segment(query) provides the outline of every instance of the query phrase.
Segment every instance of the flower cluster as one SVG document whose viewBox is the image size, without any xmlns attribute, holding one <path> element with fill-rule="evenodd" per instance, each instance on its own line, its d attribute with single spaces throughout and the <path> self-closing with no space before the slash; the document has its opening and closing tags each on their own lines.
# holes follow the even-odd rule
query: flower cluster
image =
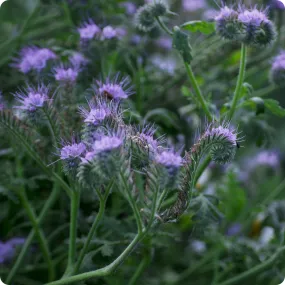
<svg viewBox="0 0 285 285">
<path fill-rule="evenodd" d="M 250 10 L 240 6 L 238 10 L 224 6 L 220 11 L 220 13 L 215 17 L 216 23 L 216 28 L 218 33 L 224 38 L 230 40 L 234 40 L 243 42 L 248 45 L 257 45 L 262 46 L 270 44 L 275 40 L 276 32 L 274 24 L 270 21 L 267 15 L 267 10 L 263 11 L 259 10 L 255 7 Z"/>
<path fill-rule="evenodd" d="M 18 69 L 23 73 L 27 73 L 31 71 L 34 71 L 39 72 L 46 67 L 48 61 L 51 60 L 56 59 L 57 57 L 55 53 L 49 49 L 45 48 L 41 48 L 34 46 L 30 46 L 32 47 L 27 47 L 23 48 L 20 52 L 20 57 L 16 59 L 15 58 L 15 63 L 12 65 Z"/>
</svg>

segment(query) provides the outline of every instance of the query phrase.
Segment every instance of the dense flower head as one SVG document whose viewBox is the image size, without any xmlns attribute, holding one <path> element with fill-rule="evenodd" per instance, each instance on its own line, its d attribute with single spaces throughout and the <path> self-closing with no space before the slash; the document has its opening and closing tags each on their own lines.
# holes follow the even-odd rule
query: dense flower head
<svg viewBox="0 0 285 285">
<path fill-rule="evenodd" d="M 17 246 L 22 245 L 25 241 L 25 239 L 23 238 L 13 238 L 5 242 L 1 242 L 0 240 L 0 264 L 2 264 L 11 261 L 15 253 Z"/>
<path fill-rule="evenodd" d="M 15 64 L 12 65 L 14 66 L 24 73 L 27 73 L 31 71 L 36 71 L 38 72 L 45 68 L 49 60 L 56 59 L 57 56 L 54 52 L 47 48 L 41 48 L 34 46 L 30 46 L 32 47 L 27 47 L 23 48 L 20 52 L 20 56 L 19 58 L 15 60 Z"/>
<path fill-rule="evenodd" d="M 255 8 L 251 10 L 244 10 L 239 14 L 238 19 L 238 20 L 244 24 L 251 24 L 256 26 L 260 26 L 261 23 L 265 22 L 269 22 L 269 20 L 265 12 L 259 10 Z"/>
<path fill-rule="evenodd" d="M 167 168 L 178 168 L 182 165 L 183 161 L 182 157 L 172 151 L 164 151 L 160 153 L 158 153 L 155 157 L 155 162 Z"/>
<path fill-rule="evenodd" d="M 273 60 L 271 68 L 270 76 L 272 81 L 277 85 L 284 86 L 285 84 L 285 51 L 281 51 L 278 56 L 276 56 Z"/>
<path fill-rule="evenodd" d="M 80 39 L 84 41 L 85 40 L 89 40 L 93 39 L 96 35 L 100 34 L 101 30 L 93 21 L 94 20 L 90 19 L 88 21 L 84 23 L 77 29 L 80 35 Z"/>
<path fill-rule="evenodd" d="M 14 95 L 16 99 L 21 105 L 19 106 L 15 106 L 15 108 L 21 109 L 26 111 L 32 113 L 36 111 L 40 108 L 44 107 L 45 103 L 49 101 L 48 92 L 49 94 L 49 88 L 42 84 L 37 87 L 28 86 L 27 88 L 22 91 L 17 91 Z"/>
<path fill-rule="evenodd" d="M 72 67 L 66 67 L 62 65 L 59 66 L 54 68 L 54 76 L 56 80 L 62 83 L 67 84 L 72 84 L 76 81 L 79 74 L 79 72 L 78 68 Z"/>
<path fill-rule="evenodd" d="M 87 65 L 89 62 L 89 61 L 84 55 L 79 52 L 74 52 L 69 58 L 69 60 L 72 66 L 73 66 L 78 69 L 83 66 Z"/>
<path fill-rule="evenodd" d="M 111 39 L 116 37 L 117 35 L 116 29 L 111 26 L 107 26 L 105 27 L 104 27 L 101 34 L 101 38 L 102 40 L 107 39 Z"/>
<path fill-rule="evenodd" d="M 60 152 L 60 158 L 63 160 L 75 158 L 82 156 L 85 152 L 86 150 L 86 146 L 82 143 L 77 143 L 73 142 L 72 144 L 63 146 Z"/>
<path fill-rule="evenodd" d="M 236 146 L 237 140 L 237 135 L 232 129 L 225 125 L 220 125 L 222 126 L 211 128 L 210 128 L 206 131 L 205 135 L 208 136 L 214 137 L 214 136 L 218 137 L 222 137 L 226 139 L 229 142 L 235 146 Z"/>
<path fill-rule="evenodd" d="M 156 24 L 156 21 L 154 16 L 153 15 L 152 9 L 151 5 L 147 4 L 138 9 L 135 16 L 135 24 L 138 29 L 144 32 L 148 32 L 152 30 Z"/>
<path fill-rule="evenodd" d="M 97 84 L 93 86 L 95 92 L 97 92 L 101 95 L 106 97 L 110 99 L 115 99 L 115 100 L 128 98 L 129 96 L 133 94 L 132 88 L 130 85 L 130 81 L 129 77 L 123 77 L 121 80 L 119 74 L 114 77 L 115 78 L 110 78 L 110 77 L 105 80 L 105 82 L 99 81 L 96 82 Z"/>
<path fill-rule="evenodd" d="M 104 152 L 109 152 L 113 150 L 117 149 L 122 146 L 123 142 L 123 140 L 121 137 L 114 135 L 109 135 L 107 136 L 103 136 L 99 139 L 94 142 L 93 147 L 92 147 L 95 154 L 98 154 Z"/>
</svg>

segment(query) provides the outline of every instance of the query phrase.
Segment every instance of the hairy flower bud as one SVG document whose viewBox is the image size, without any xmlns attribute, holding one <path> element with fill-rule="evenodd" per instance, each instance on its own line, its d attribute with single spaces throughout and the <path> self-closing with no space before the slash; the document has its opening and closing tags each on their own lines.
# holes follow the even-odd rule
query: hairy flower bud
<svg viewBox="0 0 285 285">
<path fill-rule="evenodd" d="M 138 9 L 135 16 L 135 24 L 138 29 L 144 32 L 148 32 L 152 30 L 154 27 L 156 23 L 156 22 L 155 18 L 153 14 L 152 5 L 150 5 L 146 4 Z"/>
<path fill-rule="evenodd" d="M 162 1 L 156 1 L 155 3 L 151 4 L 150 3 L 151 11 L 154 17 L 156 17 L 165 16 L 168 10 L 167 4 Z"/>
</svg>

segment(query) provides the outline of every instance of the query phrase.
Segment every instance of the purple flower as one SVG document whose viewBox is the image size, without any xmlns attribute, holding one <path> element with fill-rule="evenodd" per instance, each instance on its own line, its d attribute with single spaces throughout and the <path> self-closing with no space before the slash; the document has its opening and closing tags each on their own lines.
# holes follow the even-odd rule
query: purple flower
<svg viewBox="0 0 285 285">
<path fill-rule="evenodd" d="M 16 59 L 14 64 L 12 65 L 14 66 L 24 73 L 27 73 L 33 70 L 37 71 L 38 72 L 45 68 L 48 61 L 54 59 L 56 59 L 56 55 L 50 49 L 44 48 L 40 48 L 33 46 L 31 47 L 27 47 L 23 48 L 20 52 L 20 58 Z"/>
<path fill-rule="evenodd" d="M 74 84 L 78 76 L 79 72 L 78 68 L 72 67 L 65 67 L 62 65 L 59 66 L 54 68 L 54 75 L 56 80 L 62 83 L 67 84 Z"/>
<path fill-rule="evenodd" d="M 110 99 L 125 99 L 129 97 L 129 96 L 133 94 L 132 88 L 130 85 L 130 81 L 129 77 L 125 77 L 120 80 L 119 78 L 119 74 L 112 79 L 108 78 L 105 82 L 97 81 L 97 86 L 93 86 L 95 92 L 97 92 L 101 95 L 105 96 Z"/>
<path fill-rule="evenodd" d="M 0 264 L 11 261 L 15 253 L 15 250 L 17 246 L 22 245 L 25 241 L 25 239 L 23 238 L 13 238 L 5 242 L 0 242 Z"/>
<path fill-rule="evenodd" d="M 215 18 L 215 19 L 217 22 L 220 21 L 226 21 L 237 18 L 238 17 L 238 13 L 234 10 L 233 9 L 226 6 L 222 7 L 219 13 Z"/>
<path fill-rule="evenodd" d="M 234 236 L 238 235 L 241 231 L 242 229 L 242 225 L 239 223 L 233 223 L 233 224 L 229 226 L 226 232 L 226 235 L 229 236 Z"/>
<path fill-rule="evenodd" d="M 113 27 L 109 26 L 105 26 L 107 27 L 104 27 L 102 31 L 101 38 L 102 40 L 107 39 L 111 39 L 116 37 L 117 36 L 117 32 L 116 31 Z"/>
<path fill-rule="evenodd" d="M 182 6 L 185 11 L 191 12 L 196 11 L 202 9 L 204 9 L 207 5 L 206 1 L 204 0 L 192 1 L 194 0 L 182 0 Z"/>
<path fill-rule="evenodd" d="M 271 79 L 273 82 L 274 83 L 281 86 L 284 86 L 285 82 L 285 52 L 284 50 L 280 52 L 279 55 L 274 58 L 272 64 L 270 74 Z"/>
<path fill-rule="evenodd" d="M 171 38 L 166 36 L 163 36 L 159 38 L 156 42 L 156 44 L 160 47 L 165 49 L 168 50 L 172 48 L 172 40 Z"/>
<path fill-rule="evenodd" d="M 262 151 L 256 156 L 253 162 L 255 166 L 259 165 L 268 166 L 274 168 L 278 167 L 280 159 L 278 153 L 274 151 Z"/>
<path fill-rule="evenodd" d="M 129 15 L 133 15 L 136 11 L 137 8 L 135 4 L 131 2 L 123 2 L 119 5 L 124 8 L 125 8 L 127 14 Z"/>
<path fill-rule="evenodd" d="M 274 9 L 278 9 L 283 10 L 285 9 L 285 5 L 284 1 L 280 0 L 272 0 L 270 6 Z"/>
<path fill-rule="evenodd" d="M 243 10 L 238 16 L 238 20 L 244 24 L 250 24 L 252 25 L 259 26 L 262 24 L 260 23 L 265 23 L 269 22 L 269 20 L 265 12 L 259 10 L 255 8 L 252 10 Z"/>
<path fill-rule="evenodd" d="M 279 55 L 275 57 L 272 63 L 272 70 L 285 70 L 285 52 L 283 49 L 279 54 Z"/>
<path fill-rule="evenodd" d="M 76 158 L 82 156 L 83 154 L 86 150 L 86 146 L 82 143 L 78 143 L 73 142 L 72 144 L 63 146 L 60 153 L 60 158 L 63 160 Z"/>
<path fill-rule="evenodd" d="M 101 32 L 100 28 L 94 23 L 92 19 L 89 19 L 88 21 L 84 23 L 77 29 L 80 35 L 81 40 L 90 40 L 92 39 Z"/>
<path fill-rule="evenodd" d="M 95 141 L 92 148 L 93 148 L 93 152 L 96 154 L 99 154 L 105 152 L 109 152 L 113 150 L 115 150 L 122 146 L 123 142 L 123 140 L 121 137 L 114 135 L 110 135 L 112 136 L 103 136 L 99 139 Z"/>
<path fill-rule="evenodd" d="M 29 86 L 25 89 L 14 94 L 15 97 L 17 101 L 21 103 L 21 104 L 22 105 L 18 106 L 13 107 L 16 108 L 24 110 L 30 112 L 34 112 L 40 108 L 42 108 L 45 104 L 47 102 L 50 100 L 48 97 L 49 88 L 46 86 L 42 84 L 43 85 L 39 85 L 37 88 L 30 86 Z"/>
<path fill-rule="evenodd" d="M 78 52 L 74 52 L 69 58 L 69 60 L 72 66 L 76 68 L 77 69 L 78 69 L 82 66 L 88 65 L 89 61 L 85 56 Z"/>
<path fill-rule="evenodd" d="M 116 29 L 115 27 L 116 33 L 116 35 L 118 39 L 120 39 L 124 38 L 127 34 L 127 30 L 123 27 L 117 27 Z"/>
<path fill-rule="evenodd" d="M 156 155 L 155 158 L 155 162 L 164 166 L 167 168 L 178 168 L 182 165 L 183 161 L 182 157 L 179 155 L 178 155 L 171 151 L 163 151 L 163 152 Z"/>
<path fill-rule="evenodd" d="M 173 75 L 177 67 L 177 60 L 176 62 L 175 58 L 169 57 L 164 57 L 156 54 L 152 56 L 150 60 L 151 60 L 152 64 L 164 72 L 170 74 L 168 75 Z"/>
<path fill-rule="evenodd" d="M 205 133 L 205 136 L 217 137 L 221 137 L 232 144 L 234 146 L 236 146 L 237 142 L 237 135 L 236 131 L 232 128 L 230 128 L 229 124 L 225 123 L 218 127 L 213 127 L 210 125 L 207 129 Z"/>
</svg>

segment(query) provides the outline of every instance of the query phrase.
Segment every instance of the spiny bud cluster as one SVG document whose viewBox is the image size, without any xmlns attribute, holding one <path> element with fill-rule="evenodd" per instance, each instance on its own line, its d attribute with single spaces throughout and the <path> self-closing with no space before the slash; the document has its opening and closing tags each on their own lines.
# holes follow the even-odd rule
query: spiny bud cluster
<svg viewBox="0 0 285 285">
<path fill-rule="evenodd" d="M 168 13 L 168 8 L 166 4 L 162 1 L 158 1 L 152 4 L 147 4 L 139 8 L 135 16 L 135 23 L 138 29 L 144 32 L 148 32 L 153 29 L 156 23 L 156 19 L 155 18 L 159 17 L 164 16 Z"/>
<path fill-rule="evenodd" d="M 224 6 L 216 17 L 216 29 L 219 35 L 225 39 L 230 40 L 239 41 L 244 43 L 248 45 L 253 45 L 264 46 L 270 44 L 275 40 L 276 34 L 276 30 L 274 25 L 267 15 L 267 10 L 262 11 L 257 9 L 256 7 L 250 10 L 241 7 L 237 10 Z"/>
</svg>

